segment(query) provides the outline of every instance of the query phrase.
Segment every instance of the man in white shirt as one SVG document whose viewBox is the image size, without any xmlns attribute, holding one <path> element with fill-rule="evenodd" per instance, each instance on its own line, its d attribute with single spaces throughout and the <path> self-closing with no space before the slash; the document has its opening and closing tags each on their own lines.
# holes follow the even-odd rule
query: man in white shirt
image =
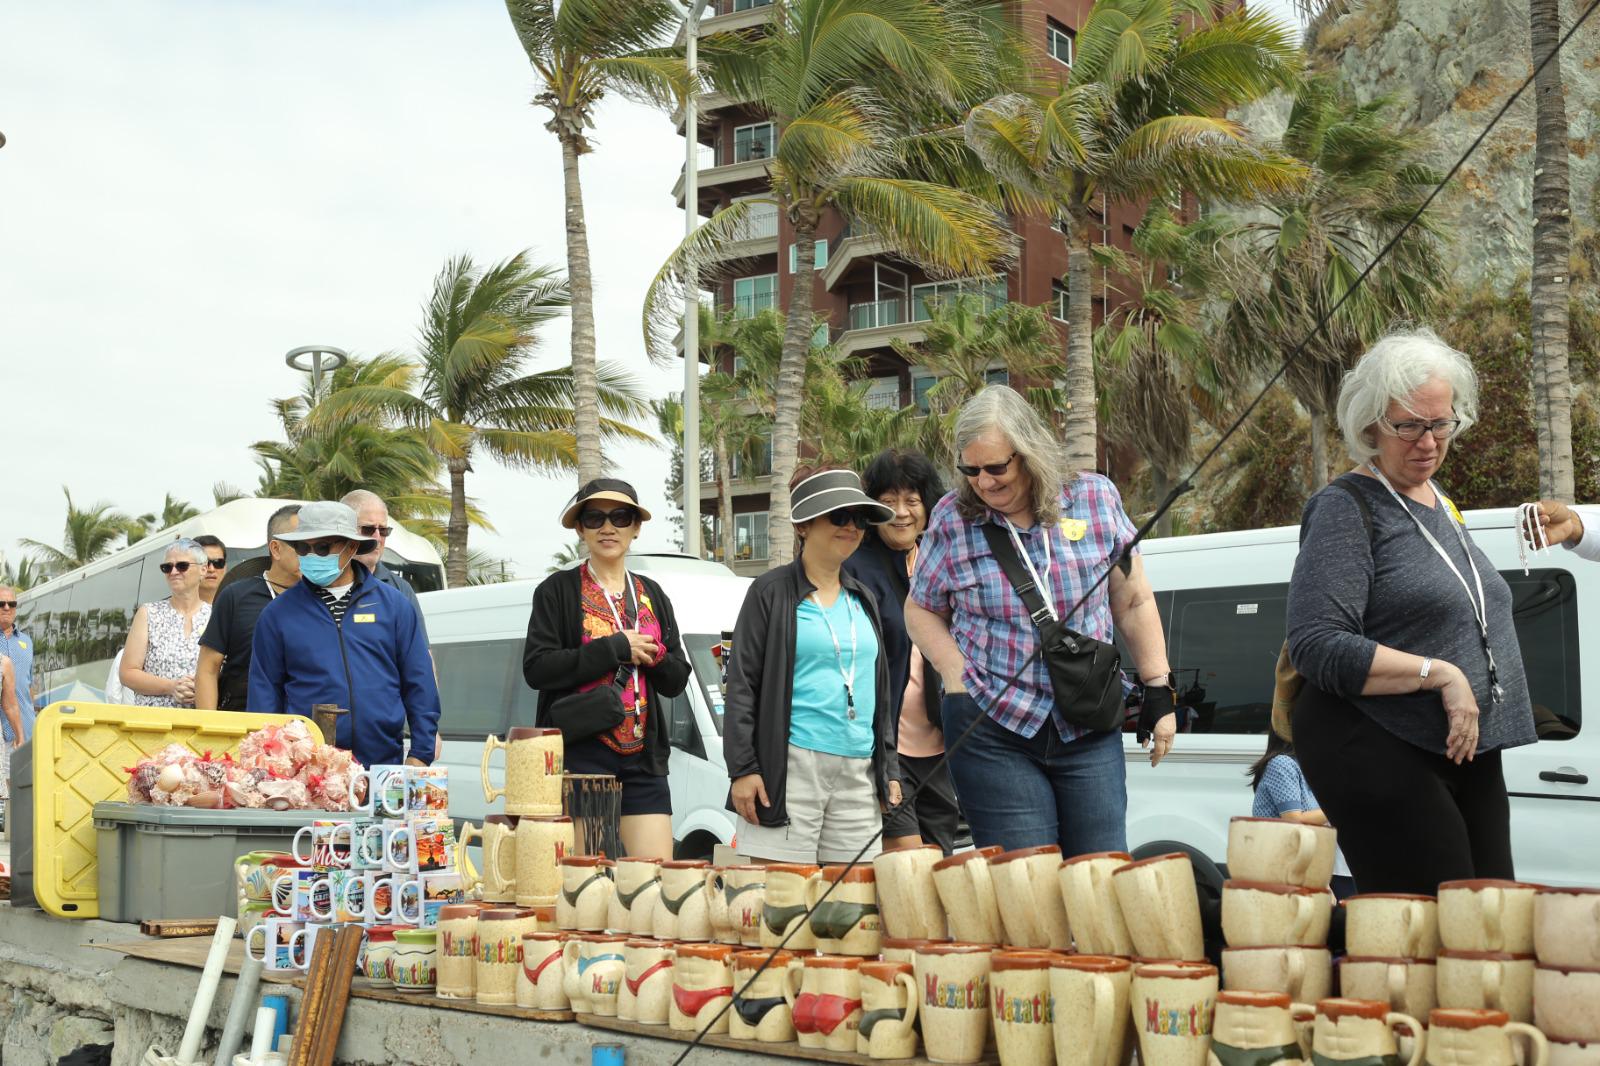
<svg viewBox="0 0 1600 1066">
<path fill-rule="evenodd" d="M 1580 557 L 1593 561 L 1600 561 L 1600 508 L 1577 509 L 1555 500 L 1541 500 L 1537 506 L 1537 516 L 1545 536 L 1552 547 L 1558 544 L 1576 552 Z"/>
</svg>

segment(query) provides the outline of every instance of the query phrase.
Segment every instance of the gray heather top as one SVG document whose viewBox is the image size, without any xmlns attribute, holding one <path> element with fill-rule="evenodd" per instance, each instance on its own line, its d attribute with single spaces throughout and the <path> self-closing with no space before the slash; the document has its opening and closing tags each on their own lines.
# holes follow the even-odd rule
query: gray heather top
<svg viewBox="0 0 1600 1066">
<path fill-rule="evenodd" d="M 1438 692 L 1375 696 L 1361 696 L 1378 645 L 1447 661 L 1459 667 L 1469 679 L 1480 709 L 1479 752 L 1531 743 L 1536 739 L 1528 686 L 1513 623 L 1511 589 L 1481 549 L 1468 538 L 1486 596 L 1490 642 L 1506 697 L 1498 707 L 1491 706 L 1485 656 L 1468 594 L 1382 484 L 1372 477 L 1348 474 L 1341 478 L 1367 499 L 1373 520 L 1370 540 L 1356 503 L 1342 488 L 1328 486 L 1309 499 L 1302 518 L 1302 541 L 1289 591 L 1287 627 L 1291 662 L 1309 683 L 1350 702 L 1394 735 L 1418 747 L 1443 754 L 1449 725 Z M 1406 498 L 1406 505 L 1430 531 L 1476 591 L 1449 509 L 1442 502 L 1432 509 Z"/>
</svg>

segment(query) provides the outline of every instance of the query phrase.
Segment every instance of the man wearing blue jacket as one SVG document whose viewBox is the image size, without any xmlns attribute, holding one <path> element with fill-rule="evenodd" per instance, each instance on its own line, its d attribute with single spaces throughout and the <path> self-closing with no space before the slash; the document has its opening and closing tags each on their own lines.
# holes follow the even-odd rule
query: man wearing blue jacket
<svg viewBox="0 0 1600 1066">
<path fill-rule="evenodd" d="M 314 704 L 329 703 L 350 709 L 340 720 L 336 742 L 365 766 L 400 763 L 403 753 L 402 728 L 409 722 L 412 764 L 431 764 L 441 709 L 427 642 L 416 610 L 402 593 L 374 579 L 356 557 L 375 546 L 358 532 L 356 512 L 339 502 L 315 502 L 302 507 L 298 529 L 278 536 L 298 554 L 302 581 L 282 592 L 262 610 L 254 632 L 247 707 L 254 712 L 309 714 Z"/>
</svg>

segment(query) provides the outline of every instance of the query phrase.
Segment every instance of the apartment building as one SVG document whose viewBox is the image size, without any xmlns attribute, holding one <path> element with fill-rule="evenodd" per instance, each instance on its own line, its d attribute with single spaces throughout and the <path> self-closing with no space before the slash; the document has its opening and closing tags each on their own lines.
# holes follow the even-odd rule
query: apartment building
<svg viewBox="0 0 1600 1066">
<path fill-rule="evenodd" d="M 1005 278 L 960 280 L 932 279 L 899 257 L 874 233 L 853 231 L 837 216 L 826 219 L 819 231 L 813 304 L 828 320 L 831 340 L 844 352 L 866 359 L 870 401 L 893 409 L 921 402 L 935 377 L 899 356 L 889 343 L 895 336 L 913 344 L 923 339 L 928 298 L 963 291 L 979 294 L 989 305 L 1011 301 L 1050 306 L 1065 338 L 1067 260 L 1064 240 L 1049 217 L 1018 217 L 1012 220 L 1023 250 Z M 736 200 L 766 193 L 767 159 L 772 155 L 777 130 L 766 115 L 739 101 L 713 93 L 698 98 L 698 210 L 705 218 Z M 725 265 L 730 276 L 714 293 L 717 308 L 748 316 L 767 308 L 786 308 L 795 283 L 793 232 L 774 207 L 764 206 L 749 224 L 744 238 L 728 248 Z M 767 569 L 768 461 L 743 465 L 727 488 L 733 498 L 736 550 L 730 563 L 739 573 L 757 574 Z M 1015 0 L 1019 22 L 1057 64 L 1070 68 L 1076 31 L 1093 0 Z M 727 31 L 757 29 L 771 21 L 771 0 L 713 0 L 700 24 L 701 36 Z M 1113 205 L 1102 217 L 1101 241 L 1125 248 L 1143 211 Z M 701 490 L 701 508 L 718 534 L 706 543 L 707 553 L 721 556 L 717 483 L 705 482 Z M 1103 314 L 1106 278 L 1095 278 L 1096 320 Z M 684 206 L 684 183 L 681 175 L 673 194 L 680 208 Z M 679 131 L 684 132 L 684 116 L 677 115 Z"/>
</svg>

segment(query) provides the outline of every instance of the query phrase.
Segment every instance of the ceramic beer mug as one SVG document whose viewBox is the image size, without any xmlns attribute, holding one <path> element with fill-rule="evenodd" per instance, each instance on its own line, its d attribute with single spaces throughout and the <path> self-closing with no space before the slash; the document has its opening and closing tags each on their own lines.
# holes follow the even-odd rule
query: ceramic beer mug
<svg viewBox="0 0 1600 1066">
<path fill-rule="evenodd" d="M 1541 965 L 1537 969 L 1534 980 L 1534 1019 L 1536 1026 L 1553 1039 L 1582 1042 L 1591 1045 L 1600 1044 L 1600 969 L 1566 969 Z"/>
<path fill-rule="evenodd" d="M 1135 951 L 1110 881 L 1111 873 L 1134 860 L 1127 852 L 1102 852 L 1087 854 L 1064 860 L 1058 869 L 1058 877 L 1076 950 L 1082 953 L 1131 957 Z"/>
<path fill-rule="evenodd" d="M 1349 955 L 1433 959 L 1440 949 L 1437 900 L 1433 896 L 1393 893 L 1351 895 L 1340 904 L 1346 909 L 1346 949 Z"/>
<path fill-rule="evenodd" d="M 1312 1042 L 1312 1050 L 1320 1066 L 1340 1066 L 1344 1064 L 1367 1066 L 1417 1066 L 1425 1053 L 1425 1031 L 1418 1020 L 1408 1015 L 1389 1011 L 1385 1003 L 1347 998 L 1326 998 L 1317 1003 Z M 1400 1027 L 1407 1028 L 1414 1045 L 1409 1059 L 1401 1060 L 1396 1030 Z"/>
<path fill-rule="evenodd" d="M 1279 992 L 1289 995 L 1294 1002 L 1314 1003 L 1331 995 L 1333 971 L 1331 952 L 1327 948 L 1294 946 L 1263 946 L 1259 947 L 1224 949 L 1221 955 L 1223 988 L 1232 991 L 1258 991 Z"/>
<path fill-rule="evenodd" d="M 480 907 L 464 903 L 446 906 L 439 914 L 438 931 L 438 956 L 436 994 L 441 998 L 470 999 L 476 996 L 477 932 Z"/>
<path fill-rule="evenodd" d="M 810 927 L 820 953 L 877 958 L 881 949 L 881 920 L 877 897 L 874 867 L 847 868 L 843 865 L 830 865 L 807 879 L 806 904 L 811 910 Z"/>
<path fill-rule="evenodd" d="M 938 846 L 928 844 L 884 850 L 873 861 L 884 935 L 901 938 L 942 939 L 948 935 L 946 916 L 933 880 L 932 868 L 943 856 Z"/>
<path fill-rule="evenodd" d="M 564 988 L 574 1012 L 615 1017 L 617 996 L 625 971 L 625 959 L 622 953 L 627 936 L 618 934 L 575 934 L 569 936 L 563 946 Z"/>
<path fill-rule="evenodd" d="M 487 902 L 512 903 L 516 897 L 516 861 L 515 854 L 517 817 L 495 814 L 485 816 L 480 831 L 484 864 L 482 872 L 482 899 Z"/>
<path fill-rule="evenodd" d="M 766 868 L 760 866 L 746 865 L 726 867 L 721 873 L 722 896 L 727 908 L 730 943 L 759 948 L 764 907 Z M 709 877 L 708 884 L 717 879 L 714 871 Z"/>
<path fill-rule="evenodd" d="M 387 961 L 387 973 L 397 991 L 418 993 L 434 991 L 436 983 L 438 931 L 433 929 L 404 928 L 395 932 L 395 948 Z"/>
<path fill-rule="evenodd" d="M 1326 943 L 1334 898 L 1327 890 L 1303 888 L 1299 886 L 1246 882 L 1229 880 L 1224 883 L 1222 902 L 1222 922 L 1226 943 L 1236 947 L 1282 945 L 1321 945 Z"/>
<path fill-rule="evenodd" d="M 710 941 L 710 921 L 705 889 L 706 871 L 710 865 L 704 860 L 674 860 L 660 863 L 661 888 L 653 913 L 654 936 L 658 939 L 697 942 Z"/>
<path fill-rule="evenodd" d="M 598 856 L 579 856 L 569 855 L 560 860 L 560 890 L 556 901 L 558 926 L 565 931 L 599 932 L 605 930 L 614 883 L 610 876 L 610 864 Z M 522 882 L 519 875 L 519 899 Z"/>
<path fill-rule="evenodd" d="M 914 1057 L 917 1052 L 917 1035 L 914 1027 L 918 1000 L 918 990 L 912 963 L 876 961 L 862 963 L 860 968 L 862 1010 L 857 1033 L 856 1053 L 875 1059 L 900 1059 Z"/>
<path fill-rule="evenodd" d="M 950 935 L 958 942 L 998 945 L 1003 942 L 1004 930 L 997 904 L 987 859 L 1001 852 L 996 848 L 956 853 L 935 863 L 933 867 L 934 882 L 948 922 Z"/>
<path fill-rule="evenodd" d="M 1600 969 L 1600 888 L 1588 888 L 1543 886 L 1536 890 L 1534 902 L 1534 950 L 1542 965 Z"/>
<path fill-rule="evenodd" d="M 482 909 L 478 917 L 477 931 L 476 1002 L 488 1005 L 513 1005 L 516 1000 L 517 979 L 522 967 L 523 936 L 535 931 L 536 920 L 531 910 L 511 907 Z"/>
<path fill-rule="evenodd" d="M 564 985 L 563 951 L 566 934 L 553 932 L 524 933 L 522 971 L 517 987 L 517 1003 L 519 1007 L 551 1011 L 568 1009 L 570 1005 Z"/>
<path fill-rule="evenodd" d="M 1053 1041 L 1057 1066 L 1128 1066 L 1135 1043 L 1130 1038 L 1132 1016 L 1129 1005 L 1133 964 L 1127 959 L 1112 956 L 1062 955 L 1051 961 L 1050 986 L 1053 1009 Z"/>
<path fill-rule="evenodd" d="M 1069 950 L 1072 946 L 1072 937 L 1058 875 L 1061 859 L 1060 847 L 1047 845 L 1004 852 L 989 859 L 990 875 L 1005 934 L 1005 944 L 1015 948 Z"/>
<path fill-rule="evenodd" d="M 1339 964 L 1341 994 L 1349 998 L 1385 1002 L 1393 1010 L 1419 1018 L 1427 1017 L 1437 1005 L 1437 986 L 1436 965 L 1433 959 L 1347 955 Z"/>
<path fill-rule="evenodd" d="M 623 984 L 617 999 L 617 1017 L 621 1020 L 635 1021 L 641 1024 L 664 1026 L 668 1024 L 673 980 L 674 944 L 656 939 L 637 938 L 625 942 L 623 953 L 625 962 Z"/>
<path fill-rule="evenodd" d="M 1511 1021 L 1534 1022 L 1533 1005 L 1536 961 L 1532 954 L 1516 954 L 1481 951 L 1459 951 L 1443 948 L 1437 960 L 1438 1007 L 1502 1010 L 1510 1015 Z"/>
<path fill-rule="evenodd" d="M 1294 1004 L 1281 993 L 1223 991 L 1218 993 L 1213 1023 L 1209 1066 L 1295 1066 L 1309 1059 L 1310 1055 L 1296 1022 L 1302 1022 L 1308 1029 L 1315 1009 L 1307 1004 Z"/>
<path fill-rule="evenodd" d="M 1481 951 L 1525 954 L 1534 952 L 1534 897 L 1539 886 L 1500 879 L 1474 879 L 1440 883 L 1438 897 L 1439 938 L 1444 948 L 1459 951 Z"/>
<path fill-rule="evenodd" d="M 957 943 L 926 944 L 917 950 L 914 963 L 915 981 L 921 997 L 917 1010 L 920 1019 L 926 1058 L 933 1062 L 963 1064 L 977 1063 L 982 1059 L 989 1032 L 989 991 L 992 945 Z"/>
<path fill-rule="evenodd" d="M 388 960 L 396 947 L 395 932 L 408 927 L 391 925 L 371 925 L 366 928 L 358 973 L 367 978 L 377 987 L 393 987 L 388 970 Z"/>
<path fill-rule="evenodd" d="M 609 906 L 608 928 L 615 932 L 627 932 L 639 937 L 649 937 L 653 934 L 655 916 L 654 911 L 659 897 L 661 860 L 625 857 L 616 860 L 615 877 L 615 889 Z"/>
<path fill-rule="evenodd" d="M 1126 864 L 1114 871 L 1111 878 L 1123 916 L 1139 956 L 1151 959 L 1201 960 L 1205 957 L 1198 898 L 1191 861 L 1186 853 L 1166 854 Z"/>
<path fill-rule="evenodd" d="M 1299 885 L 1303 887 L 1326 888 L 1331 879 L 1336 849 L 1336 831 L 1328 826 L 1313 826 L 1280 819 L 1245 817 L 1235 817 L 1230 820 L 1227 859 L 1230 877 L 1245 881 Z"/>
<path fill-rule="evenodd" d="M 1426 1059 L 1430 1066 L 1548 1066 L 1551 1047 L 1544 1034 L 1530 1025 L 1514 1022 L 1502 1011 L 1440 1008 L 1430 1012 L 1426 1051 Z M 1526 1045 L 1521 1056 L 1513 1053 L 1513 1039 L 1524 1040 Z"/>
<path fill-rule="evenodd" d="M 992 954 L 990 980 L 992 1019 L 998 1053 L 1003 1066 L 1049 1066 L 1054 1057 L 1053 1014 L 1050 987 L 1050 964 L 1058 955 L 1052 952 L 1036 950 L 1000 950 Z"/>
<path fill-rule="evenodd" d="M 784 995 L 791 1008 L 793 1022 L 800 1047 L 841 1052 L 855 1052 L 862 1007 L 859 970 L 862 961 L 855 957 L 829 956 L 809 956 L 800 960 L 800 966 L 786 970 Z"/>
<path fill-rule="evenodd" d="M 523 817 L 518 820 L 516 829 L 515 862 L 516 904 L 521 907 L 554 905 L 563 887 L 560 865 L 565 858 L 573 854 L 575 841 L 574 826 L 570 817 Z M 609 898 L 606 913 L 599 916 L 602 929 L 609 912 Z"/>
<path fill-rule="evenodd" d="M 736 945 L 740 942 L 739 931 L 730 912 L 727 873 L 730 867 L 711 866 L 705 872 L 705 889 L 712 942 Z"/>
<path fill-rule="evenodd" d="M 806 881 L 820 870 L 819 866 L 799 864 L 772 864 L 765 867 L 765 888 L 759 947 L 771 948 L 782 946 L 795 951 L 816 949 L 816 941 L 806 921 Z M 791 928 L 795 933 L 788 937 Z"/>
<path fill-rule="evenodd" d="M 941 940 L 917 939 L 903 939 L 884 936 L 880 939 L 882 961 L 914 963 L 915 951 L 924 945 L 950 943 L 949 939 Z"/>
<path fill-rule="evenodd" d="M 791 1008 L 784 994 L 787 971 L 798 964 L 798 957 L 786 951 L 777 952 L 770 965 L 766 965 L 769 953 L 765 951 L 740 951 L 733 954 L 734 993 L 728 1034 L 734 1039 L 770 1043 L 786 1043 L 796 1040 Z"/>
<path fill-rule="evenodd" d="M 669 1008 L 669 1025 L 672 1030 L 695 1033 L 704 1029 L 711 1035 L 729 1032 L 729 1014 L 721 1011 L 733 996 L 732 945 L 696 943 L 677 945 L 673 970 L 672 1001 Z"/>
<path fill-rule="evenodd" d="M 521 816 L 555 817 L 562 814 L 563 743 L 559 729 L 517 726 L 509 730 L 504 741 L 492 735 L 487 737 L 481 759 L 481 773 L 485 802 L 491 804 L 505 796 L 505 813 Z M 490 771 L 490 757 L 496 749 L 506 750 L 505 788 L 493 787 Z"/>
<path fill-rule="evenodd" d="M 1210 1049 L 1213 1013 L 1219 988 L 1217 968 L 1205 963 L 1176 961 L 1144 964 L 1135 967 L 1130 994 L 1131 1014 L 1134 1022 L 1142 1066 L 1206 1066 Z"/>
</svg>

